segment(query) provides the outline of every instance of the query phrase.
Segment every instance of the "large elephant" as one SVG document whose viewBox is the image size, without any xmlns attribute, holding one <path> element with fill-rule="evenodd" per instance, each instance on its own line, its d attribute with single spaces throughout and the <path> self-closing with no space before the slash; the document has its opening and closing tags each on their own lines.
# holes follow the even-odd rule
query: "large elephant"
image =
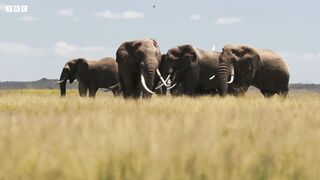
<svg viewBox="0 0 320 180">
<path fill-rule="evenodd" d="M 98 61 L 88 61 L 83 58 L 77 58 L 79 59 L 74 59 L 67 62 L 64 67 L 61 74 L 60 79 L 57 83 L 61 84 L 60 85 L 60 91 L 62 97 L 66 96 L 66 83 L 68 79 L 71 84 L 76 78 L 79 82 L 78 88 L 80 96 L 86 96 L 89 89 L 89 97 L 95 97 L 98 88 L 104 88 L 111 89 L 114 95 L 120 95 L 120 87 L 118 79 L 118 67 L 115 59 L 111 58 L 105 58 Z"/>
<path fill-rule="evenodd" d="M 161 55 L 159 47 L 156 41 L 152 39 L 144 39 L 138 40 L 125 42 L 121 44 L 117 51 L 117 56 L 116 60 L 118 64 L 119 70 L 119 81 L 121 85 L 123 92 L 123 96 L 126 98 L 138 98 L 142 95 L 143 98 L 150 98 L 153 93 L 153 88 L 154 84 L 155 74 L 157 74 L 164 83 L 165 83 L 158 69 L 159 64 L 161 60 Z"/>
<path fill-rule="evenodd" d="M 211 51 L 205 51 L 201 49 L 195 47 L 191 45 L 182 45 L 168 50 L 166 60 L 169 64 L 170 70 L 173 74 L 172 86 L 181 84 L 180 86 L 176 91 L 177 94 L 191 95 L 191 96 L 204 94 L 208 93 L 209 94 L 214 93 L 218 87 L 218 81 L 214 78 L 218 71 L 219 52 Z"/>
<path fill-rule="evenodd" d="M 266 98 L 275 94 L 278 94 L 286 96 L 288 92 L 288 87 L 289 79 L 290 75 L 286 64 L 280 56 L 270 50 L 262 49 L 257 49 L 244 45 L 225 45 L 219 59 L 219 71 L 217 77 L 219 84 L 219 91 L 220 95 L 224 96 L 228 91 L 236 95 L 245 93 L 250 85 L 257 87 Z"/>
</svg>

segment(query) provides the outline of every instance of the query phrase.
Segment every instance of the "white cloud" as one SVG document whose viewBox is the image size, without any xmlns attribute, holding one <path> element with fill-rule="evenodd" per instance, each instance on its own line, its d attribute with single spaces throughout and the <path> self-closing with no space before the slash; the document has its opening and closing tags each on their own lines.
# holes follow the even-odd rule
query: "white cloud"
<svg viewBox="0 0 320 180">
<path fill-rule="evenodd" d="M 71 53 L 73 53 L 79 50 L 80 49 L 76 46 L 72 44 L 69 44 L 63 41 L 59 41 L 58 43 L 57 41 L 54 47 L 54 52 L 58 55 L 62 56 L 66 56 Z"/>
<path fill-rule="evenodd" d="M 79 46 L 63 41 L 57 41 L 54 47 L 54 52 L 59 56 L 71 58 L 72 57 L 96 57 L 100 58 L 111 54 L 111 48 L 100 46 Z"/>
<path fill-rule="evenodd" d="M 59 16 L 70 16 L 70 17 L 74 16 L 74 14 L 72 10 L 70 9 L 62 9 L 58 11 L 57 14 Z"/>
<path fill-rule="evenodd" d="M 47 52 L 45 49 L 36 47 L 29 46 L 24 44 L 25 43 L 17 42 L 0 42 L 0 54 L 20 55 L 27 56 L 43 56 L 47 54 Z"/>
<path fill-rule="evenodd" d="M 316 55 L 319 53 L 313 52 L 305 52 L 301 53 L 291 52 L 281 52 L 279 53 L 287 64 L 289 69 L 290 75 L 290 82 L 293 83 L 319 83 L 319 79 L 315 78 L 320 76 L 320 74 L 318 70 L 320 67 L 320 57 Z"/>
<path fill-rule="evenodd" d="M 196 21 L 201 20 L 201 16 L 198 14 L 194 14 L 190 16 L 189 20 L 194 21 Z"/>
<path fill-rule="evenodd" d="M 6 5 L 4 4 L 0 4 L 0 12 L 6 12 Z"/>
<path fill-rule="evenodd" d="M 109 10 L 107 10 L 103 12 L 98 12 L 94 14 L 94 16 L 102 18 L 111 19 L 140 19 L 145 17 L 145 15 L 143 13 L 135 11 L 129 10 L 131 11 L 117 12 L 113 12 Z"/>
<path fill-rule="evenodd" d="M 239 23 L 243 22 L 242 21 L 242 19 L 238 17 L 219 17 L 215 22 L 216 24 L 229 25 Z"/>
<path fill-rule="evenodd" d="M 73 21 L 77 21 L 79 20 L 77 16 L 74 14 L 73 10 L 69 9 L 63 9 L 59 10 L 56 14 L 58 16 L 63 16 L 72 18 Z"/>
<path fill-rule="evenodd" d="M 20 18 L 21 21 L 30 22 L 38 20 L 37 19 L 37 18 L 30 16 L 24 16 Z"/>
<path fill-rule="evenodd" d="M 304 61 L 305 60 L 315 60 L 319 58 L 320 57 L 320 53 L 311 52 L 301 53 L 302 54 L 297 53 L 283 52 L 278 53 L 284 58 L 288 60 L 292 60 L 292 59 Z"/>
<path fill-rule="evenodd" d="M 305 53 L 297 56 L 297 58 L 307 60 L 312 60 L 317 58 L 317 54 L 316 53 L 312 53 L 308 52 L 310 53 Z"/>
</svg>

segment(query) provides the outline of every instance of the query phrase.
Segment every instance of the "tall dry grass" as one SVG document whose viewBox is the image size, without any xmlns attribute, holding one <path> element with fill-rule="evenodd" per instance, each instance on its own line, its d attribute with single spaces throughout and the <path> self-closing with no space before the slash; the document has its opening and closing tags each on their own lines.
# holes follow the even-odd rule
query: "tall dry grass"
<svg viewBox="0 0 320 180">
<path fill-rule="evenodd" d="M 125 100 L 100 93 L 95 99 L 79 98 L 76 92 L 64 99 L 60 98 L 57 91 L 47 91 L 30 90 L 26 91 L 0 91 L 0 179 L 21 179 L 25 180 L 50 179 L 99 179 L 158 180 L 180 179 L 223 180 L 232 179 L 236 180 L 293 179 L 301 179 L 316 180 L 320 178 L 320 95 L 306 93 L 292 94 L 285 100 L 278 97 L 267 99 L 258 94 L 249 94 L 241 98 L 229 97 L 223 98 L 213 97 L 188 98 L 154 97 L 150 100 Z"/>
</svg>

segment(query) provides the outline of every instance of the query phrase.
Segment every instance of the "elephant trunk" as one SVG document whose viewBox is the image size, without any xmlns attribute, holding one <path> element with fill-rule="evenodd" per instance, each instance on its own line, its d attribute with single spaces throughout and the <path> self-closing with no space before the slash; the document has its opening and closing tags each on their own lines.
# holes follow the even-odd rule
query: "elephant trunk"
<svg viewBox="0 0 320 180">
<path fill-rule="evenodd" d="M 167 88 L 169 90 L 173 88 L 177 85 L 180 80 L 180 72 L 178 71 L 176 71 L 172 74 L 174 74 L 172 79 L 171 86 Z"/>
<path fill-rule="evenodd" d="M 64 68 L 61 74 L 60 79 L 57 83 L 60 85 L 60 91 L 61 97 L 65 97 L 66 95 L 66 83 L 68 78 L 69 72 L 69 70 Z"/>
<path fill-rule="evenodd" d="M 234 74 L 233 65 L 231 65 L 231 66 L 225 63 L 220 63 L 218 71 L 218 80 L 220 88 L 220 92 L 218 93 L 222 96 L 225 96 L 227 94 L 228 88 L 228 80 L 230 74 L 233 82 Z"/>
<path fill-rule="evenodd" d="M 64 81 L 60 83 L 60 91 L 61 97 L 65 97 L 66 95 L 66 81 Z"/>
<path fill-rule="evenodd" d="M 146 65 L 146 66 L 142 64 L 140 70 L 141 74 L 140 75 L 141 84 L 144 89 L 143 92 L 143 98 L 150 98 L 153 93 L 155 93 L 150 89 L 153 89 L 154 82 L 156 69 L 156 66 L 151 64 Z"/>
</svg>

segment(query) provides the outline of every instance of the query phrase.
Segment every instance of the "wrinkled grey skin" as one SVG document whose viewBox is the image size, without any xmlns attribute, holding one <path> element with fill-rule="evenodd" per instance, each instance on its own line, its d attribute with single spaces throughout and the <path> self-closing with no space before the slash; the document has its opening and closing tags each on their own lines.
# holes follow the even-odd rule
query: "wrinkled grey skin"
<svg viewBox="0 0 320 180">
<path fill-rule="evenodd" d="M 154 81 L 156 70 L 158 67 L 161 59 L 161 55 L 159 47 L 156 41 L 151 39 L 143 39 L 141 40 L 131 41 L 125 42 L 121 44 L 117 51 L 117 56 L 116 60 L 118 64 L 119 70 L 119 79 L 122 89 L 124 98 L 138 98 L 142 96 L 144 98 L 150 98 L 152 94 L 145 90 L 142 86 L 140 77 L 143 75 L 145 79 L 148 89 L 152 90 L 154 85 Z"/>
<path fill-rule="evenodd" d="M 247 90 L 250 85 L 252 85 L 259 89 L 265 97 L 269 97 L 275 94 L 286 96 L 288 92 L 288 86 L 290 75 L 286 64 L 280 56 L 270 50 L 262 49 L 257 49 L 244 45 L 228 45 L 224 47 L 222 52 L 219 58 L 219 70 L 218 74 L 219 86 L 219 91 L 220 95 L 224 96 L 228 92 L 237 95 L 244 94 Z M 227 81 L 230 79 L 232 68 L 234 69 L 234 81 L 228 85 Z"/>
<path fill-rule="evenodd" d="M 120 95 L 120 88 L 118 80 L 118 67 L 115 59 L 111 58 L 105 58 L 98 61 L 88 61 L 83 58 L 77 58 L 79 59 L 74 59 L 67 62 L 64 67 L 61 74 L 60 79 L 60 91 L 62 97 L 66 96 L 66 83 L 68 79 L 71 84 L 74 80 L 78 80 L 79 82 L 78 88 L 80 96 L 83 97 L 87 95 L 87 91 L 89 90 L 89 97 L 95 97 L 98 88 L 104 88 L 111 89 L 114 95 Z"/>
<path fill-rule="evenodd" d="M 178 85 L 175 91 L 175 95 L 188 95 L 192 96 L 206 94 L 213 94 L 217 92 L 216 90 L 218 87 L 218 82 L 215 78 L 211 80 L 209 78 L 214 75 L 218 73 L 218 62 L 220 53 L 212 51 L 206 51 L 196 48 L 191 45 L 182 45 L 168 50 L 166 60 L 169 64 L 170 68 L 172 68 L 174 72 L 173 80 L 172 84 L 177 82 Z"/>
</svg>

